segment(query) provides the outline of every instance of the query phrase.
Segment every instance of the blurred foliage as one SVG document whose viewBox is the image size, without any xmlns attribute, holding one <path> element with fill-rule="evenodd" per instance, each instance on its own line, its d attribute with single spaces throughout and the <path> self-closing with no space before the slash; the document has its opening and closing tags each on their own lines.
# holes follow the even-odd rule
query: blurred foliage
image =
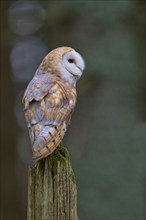
<svg viewBox="0 0 146 220">
<path fill-rule="evenodd" d="M 32 7 L 28 14 L 27 8 L 20 7 L 24 14 L 20 13 L 21 19 L 16 16 L 12 19 L 13 14 L 10 10 L 16 1 L 1 1 L 1 50 L 2 54 L 1 77 L 1 86 L 2 126 L 1 133 L 2 139 L 1 178 L 1 220 L 26 219 L 27 187 L 27 166 L 31 161 L 30 144 L 27 131 L 24 127 L 24 121 L 20 95 L 24 90 L 29 80 L 20 81 L 15 79 L 12 68 L 11 53 L 15 46 L 30 39 L 38 38 L 43 45 L 49 51 L 54 48 L 65 45 L 73 47 L 82 54 L 86 63 L 86 69 L 77 86 L 78 92 L 78 100 L 71 124 L 65 138 L 65 143 L 69 148 L 78 186 L 78 214 L 81 220 L 113 219 L 118 220 L 145 220 L 145 144 L 146 106 L 145 102 L 146 92 L 145 64 L 146 50 L 146 3 L 142 0 L 118 0 L 76 1 L 70 0 L 66 1 L 37 1 L 34 15 Z M 31 45 L 26 47 L 24 52 L 19 52 L 18 61 L 20 73 L 25 75 L 25 68 L 32 76 L 43 55 L 37 42 L 38 53 L 31 53 Z M 13 30 L 10 23 L 16 19 L 17 25 L 21 25 L 20 21 L 26 22 L 25 26 L 26 32 L 19 33 Z M 27 27 L 32 12 L 32 20 L 37 28 L 35 21 L 41 19 L 38 28 L 28 36 Z M 41 6 L 39 11 L 38 2 Z M 19 61 L 20 55 L 22 64 Z M 36 1 L 29 1 L 35 3 Z"/>
</svg>

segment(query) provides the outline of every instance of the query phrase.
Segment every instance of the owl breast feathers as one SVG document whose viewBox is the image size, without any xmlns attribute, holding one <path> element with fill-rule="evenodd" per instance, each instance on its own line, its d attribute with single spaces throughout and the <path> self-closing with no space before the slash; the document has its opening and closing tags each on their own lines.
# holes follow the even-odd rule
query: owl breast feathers
<svg viewBox="0 0 146 220">
<path fill-rule="evenodd" d="M 63 138 L 65 134 L 67 127 L 69 123 L 76 104 L 76 87 L 75 89 L 76 82 L 84 68 L 84 62 L 82 58 L 76 51 L 71 48 L 66 47 L 62 47 L 54 50 L 49 53 L 44 59 L 35 74 L 34 78 L 30 82 L 24 94 L 23 101 L 24 107 L 24 111 L 27 124 L 31 141 L 33 154 L 33 160 L 36 161 L 41 159 L 47 156 L 53 152 L 59 144 Z"/>
</svg>

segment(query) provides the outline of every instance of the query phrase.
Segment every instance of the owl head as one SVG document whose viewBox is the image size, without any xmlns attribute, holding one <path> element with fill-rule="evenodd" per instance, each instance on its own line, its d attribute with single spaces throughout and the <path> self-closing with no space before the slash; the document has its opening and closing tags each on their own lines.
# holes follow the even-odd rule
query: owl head
<svg viewBox="0 0 146 220">
<path fill-rule="evenodd" d="M 69 83 L 75 85 L 77 80 L 80 78 L 85 67 L 85 63 L 81 55 L 72 48 L 68 47 L 60 47 L 51 51 L 43 60 L 40 66 L 40 70 L 44 72 L 42 73 L 46 73 L 59 77 Z"/>
</svg>

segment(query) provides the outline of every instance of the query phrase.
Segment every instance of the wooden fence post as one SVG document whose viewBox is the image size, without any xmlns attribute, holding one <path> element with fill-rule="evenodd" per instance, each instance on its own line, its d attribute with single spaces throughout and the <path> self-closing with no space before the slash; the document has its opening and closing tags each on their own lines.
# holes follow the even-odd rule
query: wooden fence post
<svg viewBox="0 0 146 220">
<path fill-rule="evenodd" d="M 78 220 L 77 213 L 77 192 L 75 178 L 71 165 L 68 152 L 66 148 L 61 144 L 51 155 L 46 158 L 39 161 L 33 166 L 29 167 L 28 174 L 28 199 L 27 216 L 27 220 Z"/>
</svg>

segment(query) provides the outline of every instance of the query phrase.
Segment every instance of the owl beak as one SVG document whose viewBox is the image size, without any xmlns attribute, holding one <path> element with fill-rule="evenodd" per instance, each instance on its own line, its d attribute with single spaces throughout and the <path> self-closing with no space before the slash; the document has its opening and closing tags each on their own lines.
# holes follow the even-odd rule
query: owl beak
<svg viewBox="0 0 146 220">
<path fill-rule="evenodd" d="M 78 69 L 82 72 L 83 71 L 81 67 L 77 66 Z"/>
<path fill-rule="evenodd" d="M 78 73 L 72 73 L 73 76 L 77 79 L 79 79 L 81 77 L 82 73 L 82 72 L 81 68 L 77 68 L 79 69 Z"/>
</svg>

